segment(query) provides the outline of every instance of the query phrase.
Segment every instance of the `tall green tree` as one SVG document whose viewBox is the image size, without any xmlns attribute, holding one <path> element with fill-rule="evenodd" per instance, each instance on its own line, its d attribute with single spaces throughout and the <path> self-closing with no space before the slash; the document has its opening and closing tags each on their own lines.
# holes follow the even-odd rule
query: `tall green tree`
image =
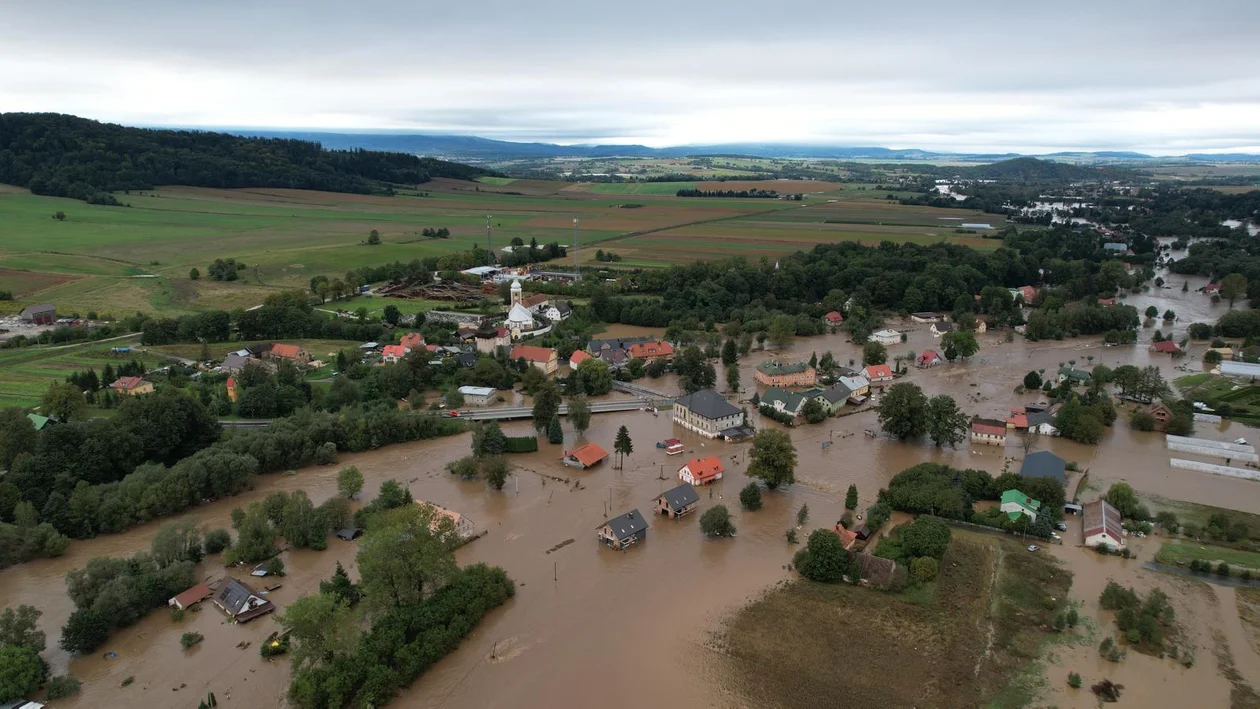
<svg viewBox="0 0 1260 709">
<path fill-rule="evenodd" d="M 327 581 L 319 581 L 319 594 L 327 595 L 339 600 L 352 607 L 358 604 L 362 596 L 362 591 L 360 587 L 352 582 L 344 568 L 338 560 L 332 577 Z"/>
<path fill-rule="evenodd" d="M 1220 282 L 1220 291 L 1221 297 L 1229 301 L 1230 307 L 1232 308 L 1237 298 L 1246 296 L 1248 284 L 1247 278 L 1241 274 L 1237 273 L 1232 273 L 1222 278 Z"/>
<path fill-rule="evenodd" d="M 159 567 L 165 567 L 180 561 L 200 562 L 203 557 L 202 532 L 192 519 L 179 519 L 164 523 L 151 541 L 151 555 L 154 563 Z"/>
<path fill-rule="evenodd" d="M 364 484 L 364 476 L 356 466 L 347 466 L 338 471 L 337 482 L 338 492 L 343 497 L 347 499 L 353 499 L 358 496 L 362 489 Z"/>
<path fill-rule="evenodd" d="M 481 457 L 501 455 L 506 452 L 507 439 L 496 420 L 487 423 L 478 425 L 473 429 L 472 444 L 472 449 L 474 456 Z"/>
<path fill-rule="evenodd" d="M 542 432 L 547 430 L 552 419 L 557 415 L 561 399 L 560 391 L 554 381 L 546 380 L 538 389 L 534 396 L 534 402 L 532 412 L 533 421 L 535 429 Z"/>
<path fill-rule="evenodd" d="M 721 357 L 722 364 L 728 367 L 736 364 L 738 356 L 736 341 L 732 338 L 728 338 L 725 342 L 722 348 Z"/>
<path fill-rule="evenodd" d="M 0 702 L 8 702 L 23 699 L 33 695 L 48 677 L 48 667 L 36 651 L 29 647 L 0 645 Z"/>
<path fill-rule="evenodd" d="M 77 387 L 67 382 L 53 382 L 42 397 L 40 410 L 44 415 L 55 418 L 63 422 L 69 422 L 80 417 L 86 408 L 86 402 L 82 391 Z"/>
<path fill-rule="evenodd" d="M 780 315 L 775 317 L 771 322 L 769 329 L 769 339 L 772 345 L 780 349 L 785 348 L 791 345 L 794 339 L 796 328 L 794 319 L 790 316 L 784 315 Z"/>
<path fill-rule="evenodd" d="M 452 549 L 459 543 L 452 521 L 437 514 L 431 505 L 407 505 L 381 513 L 369 527 L 367 534 L 361 539 L 356 559 L 359 569 L 365 604 L 374 612 L 419 605 L 430 594 L 448 583 L 457 572 Z"/>
<path fill-rule="evenodd" d="M 564 440 L 564 435 L 559 416 L 558 414 L 553 414 L 551 419 L 548 424 L 547 431 L 548 441 L 553 444 L 561 444 Z"/>
<path fill-rule="evenodd" d="M 928 401 L 927 410 L 927 427 L 929 435 L 938 448 L 943 445 L 949 445 L 953 447 L 967 438 L 969 427 L 969 419 L 959 408 L 952 396 L 942 394 L 933 397 Z"/>
<path fill-rule="evenodd" d="M 942 345 L 945 357 L 951 361 L 959 357 L 966 359 L 972 356 L 978 352 L 979 346 L 974 333 L 963 330 L 955 330 L 942 335 Z"/>
<path fill-rule="evenodd" d="M 342 598 L 321 593 L 304 596 L 289 604 L 276 620 L 289 635 L 293 667 L 295 671 L 307 666 L 323 665 L 354 651 L 359 633 L 359 625 L 351 606 Z"/>
<path fill-rule="evenodd" d="M 580 435 L 589 429 L 592 415 L 589 405 L 585 397 L 579 394 L 569 401 L 567 417 L 574 430 Z"/>
<path fill-rule="evenodd" d="M 630 455 L 633 451 L 633 444 L 627 427 L 623 425 L 619 427 L 614 443 L 614 450 L 618 455 L 618 467 L 624 468 L 624 457 Z"/>
<path fill-rule="evenodd" d="M 783 431 L 776 429 L 763 429 L 754 436 L 750 453 L 750 462 L 746 473 L 748 477 L 763 480 L 769 489 L 773 490 L 779 486 L 793 483 L 797 457 L 796 450 L 789 436 Z"/>
<path fill-rule="evenodd" d="M 885 364 L 887 361 L 887 351 L 885 346 L 881 343 L 873 341 L 868 341 L 863 346 L 863 365 L 872 365 Z"/>
<path fill-rule="evenodd" d="M 38 621 L 42 614 L 37 608 L 26 605 L 20 605 L 15 608 L 7 608 L 0 616 L 0 646 L 28 647 L 39 653 L 45 649 L 46 637 L 43 631 L 38 630 Z"/>
<path fill-rule="evenodd" d="M 855 484 L 850 484 L 846 493 L 845 504 L 845 508 L 849 510 L 854 510 L 857 508 L 859 499 L 858 496 L 858 491 Z"/>
<path fill-rule="evenodd" d="M 740 388 L 741 378 L 738 364 L 733 364 L 726 367 L 725 374 L 728 392 L 738 394 Z"/>
<path fill-rule="evenodd" d="M 921 437 L 928 431 L 927 410 L 928 400 L 919 387 L 911 383 L 904 382 L 892 385 L 883 396 L 878 407 L 878 418 L 884 431 L 902 440 Z"/>
<path fill-rule="evenodd" d="M 612 390 L 613 378 L 607 363 L 599 359 L 591 358 L 582 361 L 574 372 L 573 381 L 576 390 L 589 396 L 600 396 L 608 393 Z"/>
<path fill-rule="evenodd" d="M 38 439 L 38 435 L 31 421 L 22 409 L 15 407 L 11 407 L 0 410 L 0 467 L 7 470 L 12 468 L 13 463 L 19 454 L 33 452 Z"/>
<path fill-rule="evenodd" d="M 701 516 L 700 524 L 701 532 L 708 536 L 733 536 L 736 530 L 730 519 L 729 510 L 723 505 L 719 504 L 710 508 Z"/>
</svg>

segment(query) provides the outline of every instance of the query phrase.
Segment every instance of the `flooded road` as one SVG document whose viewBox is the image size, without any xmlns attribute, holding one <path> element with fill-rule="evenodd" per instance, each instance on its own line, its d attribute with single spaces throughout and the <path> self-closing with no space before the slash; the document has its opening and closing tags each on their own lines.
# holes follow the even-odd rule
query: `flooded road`
<svg viewBox="0 0 1260 709">
<path fill-rule="evenodd" d="M 801 539 L 814 527 L 831 527 L 841 515 L 845 488 L 856 483 L 863 510 L 892 476 L 906 467 L 929 460 L 998 473 L 1008 464 L 1017 471 L 1024 453 L 1014 440 L 1004 449 L 963 444 L 958 450 L 865 437 L 862 430 L 879 428 L 873 410 L 791 430 L 799 455 L 797 485 L 764 495 L 765 506 L 755 513 L 741 510 L 736 495 L 746 480 L 746 445 L 712 442 L 674 428 L 667 412 L 598 414 L 582 440 L 610 449 L 618 426 L 628 426 L 636 449 L 619 471 L 606 462 L 586 473 L 566 468 L 557 459 L 578 441 L 570 431 L 563 446 L 541 442 L 539 453 L 511 457 L 519 470 L 503 491 L 488 491 L 481 481 L 461 481 L 443 472 L 443 464 L 469 452 L 470 434 L 344 456 L 338 465 L 260 477 L 256 491 L 195 509 L 186 515 L 209 527 L 229 527 L 229 511 L 278 490 L 304 489 L 316 505 L 336 493 L 336 470 L 354 464 L 365 474 L 364 497 L 370 499 L 387 478 L 407 483 L 415 497 L 459 510 L 489 533 L 456 553 L 460 564 L 482 561 L 504 567 L 519 586 L 517 597 L 488 616 L 461 646 L 403 693 L 397 707 L 546 707 L 600 704 L 608 707 L 740 705 L 710 680 L 716 656 L 706 643 L 722 616 L 789 574 L 784 568 L 795 549 L 783 538 L 804 503 L 812 512 Z M 124 556 L 147 549 L 157 523 L 121 534 L 73 543 L 66 557 L 24 564 L 0 572 L 0 594 L 6 606 L 27 603 L 42 609 L 54 672 L 68 669 L 85 682 L 81 696 L 60 705 L 71 707 L 119 706 L 192 707 L 211 690 L 225 706 L 282 707 L 289 674 L 287 658 L 269 663 L 257 656 L 258 643 L 278 626 L 270 616 L 242 626 L 228 625 L 212 604 L 176 623 L 162 610 L 113 635 L 100 652 L 118 652 L 117 658 L 69 658 L 54 647 L 61 626 L 72 609 L 64 590 L 64 574 L 95 556 Z M 1137 346 L 1104 348 L 1097 337 L 1044 343 L 1004 342 L 1001 333 L 978 336 L 982 351 L 969 362 L 912 371 L 905 380 L 920 384 L 928 394 L 950 393 L 967 413 L 996 417 L 1037 397 L 1013 393 L 1029 369 L 1053 373 L 1061 363 L 1158 365 L 1169 379 L 1201 366 L 1196 353 L 1177 361 L 1147 351 L 1148 329 Z M 1117 480 L 1128 480 L 1141 492 L 1236 509 L 1260 509 L 1260 483 L 1170 468 L 1161 435 L 1130 431 L 1123 414 L 1097 447 L 1044 438 L 1039 445 L 1091 471 L 1087 500 Z M 654 516 L 647 542 L 622 553 L 600 547 L 594 529 L 611 515 L 635 508 L 650 515 L 653 497 L 676 484 L 675 472 L 690 456 L 720 454 L 728 468 L 724 480 L 700 492 L 700 511 L 720 502 L 730 507 L 738 537 L 712 541 L 699 534 L 697 514 L 675 522 Z M 1229 689 L 1215 678 L 1210 638 L 1196 637 L 1198 664 L 1180 675 L 1180 664 L 1131 655 L 1118 671 L 1099 667 L 1151 706 L 1185 706 L 1165 701 L 1195 687 L 1202 706 L 1220 706 Z M 315 590 L 339 560 L 355 578 L 355 544 L 333 539 L 327 551 L 285 552 L 288 575 L 272 597 L 280 606 Z M 1098 616 L 1096 601 L 1108 575 L 1146 584 L 1155 572 L 1068 545 L 1054 550 L 1077 572 L 1072 597 L 1085 599 L 1086 616 Z M 798 340 L 785 352 L 756 352 L 740 361 L 745 396 L 752 396 L 754 365 L 767 358 L 801 359 L 830 350 L 841 364 L 860 359 L 860 349 L 839 334 Z M 1215 320 L 1224 309 L 1193 290 L 1205 281 L 1191 278 L 1188 294 L 1177 288 L 1129 298 L 1129 304 L 1176 310 L 1179 334 L 1190 322 Z M 1190 585 L 1175 602 L 1181 620 L 1207 633 L 1230 616 L 1232 604 L 1217 598 L 1214 611 L 1192 582 L 1158 579 L 1163 586 Z M 890 355 L 940 347 L 925 325 L 889 323 L 908 330 L 908 342 L 890 349 Z M 1198 435 L 1224 440 L 1256 434 L 1240 425 L 1199 426 Z M 654 443 L 673 436 L 684 440 L 688 453 L 668 458 Z M 187 630 L 202 632 L 207 639 L 189 651 L 179 649 L 179 635 Z M 1072 663 L 1089 678 L 1083 662 L 1097 663 L 1096 640 Z M 675 377 L 638 382 L 668 393 L 677 393 Z M 218 578 L 224 570 L 211 560 L 198 568 L 201 577 Z M 504 424 L 508 435 L 525 435 L 529 422 Z M 615 326 L 604 337 L 652 332 Z M 1239 671 L 1257 665 L 1232 648 Z M 1146 561 L 1157 548 L 1153 538 L 1140 553 Z M 1050 671 L 1052 685 L 1062 685 L 1057 663 Z M 778 426 L 753 412 L 758 427 Z"/>
</svg>

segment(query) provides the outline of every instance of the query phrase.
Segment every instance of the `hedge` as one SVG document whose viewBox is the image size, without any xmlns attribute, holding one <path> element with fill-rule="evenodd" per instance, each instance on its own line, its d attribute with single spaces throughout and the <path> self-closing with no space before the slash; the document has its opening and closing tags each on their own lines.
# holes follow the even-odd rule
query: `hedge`
<svg viewBox="0 0 1260 709">
<path fill-rule="evenodd" d="M 522 436 L 518 437 L 506 437 L 505 452 L 510 453 L 530 453 L 539 451 L 538 441 L 536 436 Z"/>
</svg>

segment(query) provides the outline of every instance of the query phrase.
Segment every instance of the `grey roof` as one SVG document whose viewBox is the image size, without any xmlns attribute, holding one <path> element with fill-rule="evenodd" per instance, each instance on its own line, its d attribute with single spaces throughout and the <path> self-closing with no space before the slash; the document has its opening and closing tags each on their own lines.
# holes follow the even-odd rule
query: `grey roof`
<svg viewBox="0 0 1260 709">
<path fill-rule="evenodd" d="M 1020 470 L 1020 475 L 1029 477 L 1048 478 L 1054 479 L 1061 483 L 1066 483 L 1066 461 L 1049 451 L 1037 451 L 1026 456 Z"/>
<path fill-rule="evenodd" d="M 620 515 L 605 522 L 602 526 L 609 526 L 617 540 L 625 539 L 646 529 L 648 525 L 646 521 L 637 509 L 633 509 L 628 513 Z"/>
<path fill-rule="evenodd" d="M 851 389 L 842 382 L 838 381 L 829 387 L 821 391 L 818 395 L 833 404 L 845 402 L 852 394 L 853 390 Z"/>
<path fill-rule="evenodd" d="M 1108 242 L 1103 244 L 1104 251 L 1123 252 L 1128 249 L 1128 244 L 1121 242 Z"/>
<path fill-rule="evenodd" d="M 942 333 L 949 332 L 953 332 L 955 325 L 952 323 L 945 322 L 935 323 L 936 330 Z"/>
<path fill-rule="evenodd" d="M 697 415 L 707 419 L 718 419 L 739 414 L 741 410 L 730 403 L 713 389 L 704 389 L 676 400 L 675 405 L 686 408 Z"/>
<path fill-rule="evenodd" d="M 229 577 L 216 595 L 217 600 L 231 615 L 236 615 L 245 610 L 250 597 L 254 593 L 249 588 L 235 579 Z"/>
<path fill-rule="evenodd" d="M 698 496 L 694 488 L 691 484 L 684 483 L 659 495 L 656 499 L 664 498 L 669 507 L 678 512 L 688 505 L 698 502 Z"/>
<path fill-rule="evenodd" d="M 243 369 L 248 362 L 252 361 L 252 358 L 247 355 L 243 356 L 238 352 L 233 352 L 226 357 L 223 362 L 222 368 L 229 371 L 237 371 Z"/>
<path fill-rule="evenodd" d="M 468 367 L 474 367 L 478 361 L 478 356 L 474 353 L 462 352 L 454 356 L 456 360 L 461 366 Z"/>
<path fill-rule="evenodd" d="M 38 304 L 24 307 L 20 312 L 20 315 L 32 315 L 44 313 L 51 313 L 55 312 L 55 306 L 48 304 Z"/>
<path fill-rule="evenodd" d="M 350 528 L 345 528 L 337 531 L 336 536 L 347 541 L 353 540 L 362 534 L 362 530 L 356 527 L 352 527 Z"/>
<path fill-rule="evenodd" d="M 1053 424 L 1054 414 L 1049 411 L 1041 411 L 1037 412 L 1028 412 L 1026 415 L 1026 420 L 1029 426 L 1038 426 L 1042 424 Z"/>
<path fill-rule="evenodd" d="M 627 349 L 630 345 L 652 341 L 654 338 L 643 336 L 634 336 L 634 337 L 595 339 L 590 340 L 587 348 L 588 352 L 595 354 L 606 347 L 615 350 L 622 350 Z"/>
<path fill-rule="evenodd" d="M 561 301 L 552 305 L 562 314 L 566 314 L 571 312 L 572 307 L 568 302 Z"/>
</svg>

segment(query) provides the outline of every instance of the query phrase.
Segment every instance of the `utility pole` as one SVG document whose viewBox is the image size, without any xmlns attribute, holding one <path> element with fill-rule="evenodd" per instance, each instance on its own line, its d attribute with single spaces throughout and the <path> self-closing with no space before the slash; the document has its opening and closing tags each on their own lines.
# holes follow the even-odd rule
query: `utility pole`
<svg viewBox="0 0 1260 709">
<path fill-rule="evenodd" d="M 492 244 L 492 238 L 491 215 L 486 215 L 486 222 L 487 250 L 490 255 L 493 264 L 494 259 Z"/>
</svg>

